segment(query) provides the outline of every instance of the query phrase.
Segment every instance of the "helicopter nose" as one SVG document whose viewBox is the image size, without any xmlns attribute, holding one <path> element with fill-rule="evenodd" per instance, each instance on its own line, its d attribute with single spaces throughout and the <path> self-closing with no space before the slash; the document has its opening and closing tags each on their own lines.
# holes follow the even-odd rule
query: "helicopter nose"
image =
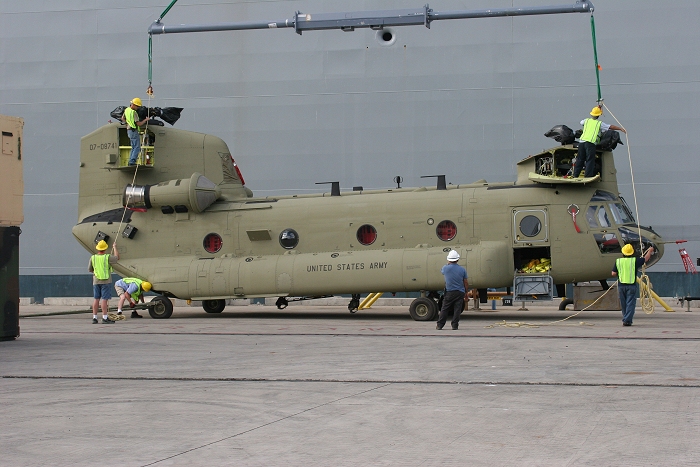
<svg viewBox="0 0 700 467">
<path fill-rule="evenodd" d="M 620 227 L 620 233 L 625 244 L 632 244 L 635 250 L 635 256 L 643 256 L 646 251 L 650 248 L 655 249 L 649 260 L 646 264 L 650 266 L 654 264 L 660 260 L 664 253 L 664 239 L 650 228 L 646 227 L 642 227 L 639 229 L 630 227 Z M 639 234 L 641 230 L 641 242 Z"/>
</svg>

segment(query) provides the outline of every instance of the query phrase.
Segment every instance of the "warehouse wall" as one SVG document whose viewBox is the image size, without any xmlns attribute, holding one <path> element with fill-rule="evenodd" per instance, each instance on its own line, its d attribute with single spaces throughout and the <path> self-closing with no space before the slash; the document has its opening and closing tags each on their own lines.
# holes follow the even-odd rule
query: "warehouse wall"
<svg viewBox="0 0 700 467">
<path fill-rule="evenodd" d="M 405 186 L 421 185 L 420 175 L 447 173 L 449 183 L 467 183 L 483 178 L 493 182 L 515 180 L 515 162 L 555 143 L 541 135 L 557 123 L 576 128 L 597 99 L 589 16 L 580 14 L 435 22 L 429 30 L 422 27 L 397 28 L 395 44 L 383 46 L 372 30 L 309 32 L 300 37 L 290 29 L 161 36 L 154 37 L 153 100 L 147 101 L 147 29 L 169 3 L 163 0 L 85 1 L 0 0 L 0 113 L 25 118 L 25 219 L 21 235 L 20 274 L 66 276 L 86 273 L 88 255 L 71 236 L 71 228 L 77 221 L 79 138 L 110 120 L 109 111 L 138 95 L 150 106 L 178 106 L 186 108 L 176 127 L 214 134 L 227 141 L 250 187 L 257 196 L 317 191 L 316 181 L 326 181 L 331 173 L 344 190 L 358 184 L 368 188 L 391 187 L 393 176 L 402 175 Z M 629 134 L 640 220 L 671 240 L 687 238 L 690 257 L 700 256 L 698 174 L 693 136 L 700 125 L 700 12 L 695 1 L 618 0 L 594 3 L 603 98 Z M 310 13 L 407 8 L 406 2 L 340 0 L 199 2 L 180 0 L 164 19 L 165 24 L 290 19 L 296 10 Z M 553 0 L 441 0 L 429 5 L 436 10 L 547 5 Z M 634 200 L 626 145 L 615 153 L 621 191 L 631 205 Z M 683 271 L 680 259 L 672 245 L 654 272 Z M 609 114 L 603 121 L 615 123 Z"/>
</svg>

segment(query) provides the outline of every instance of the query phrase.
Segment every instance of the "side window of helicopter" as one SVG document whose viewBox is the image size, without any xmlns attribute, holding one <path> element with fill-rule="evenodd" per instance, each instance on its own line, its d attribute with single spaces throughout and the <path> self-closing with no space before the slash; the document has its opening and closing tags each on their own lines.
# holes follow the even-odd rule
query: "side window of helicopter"
<svg viewBox="0 0 700 467">
<path fill-rule="evenodd" d="M 619 241 L 616 234 L 612 233 L 595 233 L 594 237 L 601 253 L 605 254 L 616 253 L 621 253 L 621 249 Z"/>
<path fill-rule="evenodd" d="M 280 233 L 279 240 L 281 246 L 286 249 L 292 249 L 296 247 L 299 241 L 299 237 L 296 231 L 292 229 L 285 229 Z"/>
<path fill-rule="evenodd" d="M 601 190 L 597 190 L 592 197 L 590 201 L 616 201 L 617 197 L 613 194 L 609 192 Z"/>
<path fill-rule="evenodd" d="M 592 206 L 589 206 L 586 212 L 586 218 L 587 222 L 591 228 L 595 228 L 599 227 L 598 223 L 596 219 L 596 211 L 599 207 L 595 205 L 590 205 Z"/>
<path fill-rule="evenodd" d="M 611 226 L 605 206 L 601 206 L 599 210 L 598 211 L 598 219 L 601 227 L 609 227 Z"/>
<path fill-rule="evenodd" d="M 605 228 L 611 226 L 605 206 L 592 205 L 587 208 L 586 214 L 586 219 L 588 223 L 591 228 Z"/>
</svg>

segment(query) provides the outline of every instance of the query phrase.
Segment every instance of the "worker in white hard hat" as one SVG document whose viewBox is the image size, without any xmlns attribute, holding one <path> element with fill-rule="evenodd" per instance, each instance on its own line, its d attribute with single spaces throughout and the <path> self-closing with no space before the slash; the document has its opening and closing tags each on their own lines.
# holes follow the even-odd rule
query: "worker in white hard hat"
<svg viewBox="0 0 700 467">
<path fill-rule="evenodd" d="M 444 327 L 447 317 L 451 309 L 453 313 L 451 324 L 453 330 L 458 330 L 460 316 L 463 310 L 469 287 L 467 273 L 466 269 L 458 264 L 460 257 L 459 253 L 452 249 L 447 256 L 448 263 L 442 267 L 441 272 L 445 277 L 446 291 L 443 297 L 442 307 L 439 313 L 436 329 L 440 330 Z"/>
<path fill-rule="evenodd" d="M 108 318 L 108 300 L 112 299 L 111 290 L 112 279 L 111 281 L 112 265 L 119 260 L 119 254 L 115 243 L 113 247 L 114 254 L 107 254 L 108 245 L 105 240 L 100 240 L 95 247 L 98 253 L 91 256 L 88 270 L 93 274 L 93 292 L 94 300 L 92 308 L 93 312 L 93 324 L 98 324 L 97 315 L 98 308 L 101 304 L 102 314 L 102 324 L 110 324 L 115 322 Z"/>
<path fill-rule="evenodd" d="M 131 149 L 129 161 L 130 166 L 136 165 L 138 156 L 141 150 L 140 135 L 139 128 L 145 126 L 148 119 L 147 117 L 139 121 L 137 111 L 142 105 L 141 99 L 137 97 L 130 101 L 130 106 L 126 108 L 122 117 L 122 122 L 126 123 L 127 127 L 127 134 L 131 143 Z"/>
<path fill-rule="evenodd" d="M 654 252 L 654 248 L 650 247 L 644 255 L 639 257 L 634 257 L 635 250 L 632 244 L 627 243 L 622 249 L 623 258 L 617 259 L 612 271 L 612 275 L 618 277 L 618 292 L 623 316 L 622 318 L 623 326 L 631 326 L 635 310 L 638 288 L 636 281 L 637 277 L 637 270 L 648 261 Z"/>
<path fill-rule="evenodd" d="M 621 131 L 626 134 L 625 128 L 614 125 L 609 125 L 599 120 L 603 113 L 600 106 L 595 106 L 590 113 L 591 117 L 583 120 L 579 123 L 583 126 L 583 132 L 579 140 L 578 153 L 574 167 L 573 176 L 575 178 L 579 176 L 585 163 L 585 177 L 594 177 L 596 174 L 595 160 L 596 150 L 596 145 L 599 143 L 601 134 L 609 130 Z"/>
</svg>

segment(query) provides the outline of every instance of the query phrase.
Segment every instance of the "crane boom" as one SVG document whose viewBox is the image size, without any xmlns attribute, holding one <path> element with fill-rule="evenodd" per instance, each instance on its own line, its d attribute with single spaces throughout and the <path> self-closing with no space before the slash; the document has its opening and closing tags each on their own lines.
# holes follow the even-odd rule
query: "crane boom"
<svg viewBox="0 0 700 467">
<path fill-rule="evenodd" d="M 304 31 L 338 29 L 344 31 L 352 31 L 357 28 L 369 28 L 377 30 L 393 26 L 423 25 L 429 29 L 431 22 L 439 20 L 538 15 L 569 13 L 593 13 L 594 7 L 589 0 L 577 0 L 574 4 L 537 7 L 520 7 L 496 9 L 447 11 L 442 12 L 434 11 L 427 4 L 422 8 L 414 9 L 310 14 L 296 12 L 293 18 L 279 21 L 224 23 L 166 25 L 158 20 L 149 27 L 149 35 L 199 32 L 262 29 L 293 28 L 299 35 Z"/>
</svg>

